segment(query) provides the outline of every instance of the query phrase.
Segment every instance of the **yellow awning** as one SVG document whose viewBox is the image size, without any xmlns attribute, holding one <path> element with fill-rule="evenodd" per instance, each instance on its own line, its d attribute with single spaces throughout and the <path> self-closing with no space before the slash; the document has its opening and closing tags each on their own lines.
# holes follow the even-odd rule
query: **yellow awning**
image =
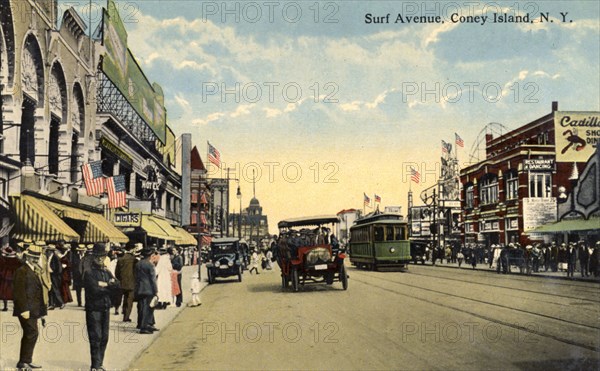
<svg viewBox="0 0 600 371">
<path fill-rule="evenodd" d="M 15 211 L 17 221 L 12 234 L 13 238 L 21 240 L 32 240 L 55 241 L 62 240 L 79 242 L 80 236 L 46 205 L 44 201 L 33 196 L 25 195 L 19 196 L 11 196 L 10 201 L 12 206 Z"/>
<path fill-rule="evenodd" d="M 85 222 L 85 230 L 81 236 L 80 242 L 83 243 L 105 242 L 120 243 L 126 243 L 129 241 L 128 237 L 119 230 L 99 213 L 92 212 L 61 204 L 48 201 L 42 201 L 61 218 L 66 218 L 73 219 Z"/>
<path fill-rule="evenodd" d="M 147 234 L 148 236 L 161 239 L 165 239 L 167 240 L 172 239 L 160 226 L 157 221 L 158 219 L 152 216 L 148 215 L 142 215 L 142 221 L 141 226 Z"/>
<path fill-rule="evenodd" d="M 175 225 L 175 229 L 179 234 L 179 239 L 175 241 L 175 244 L 180 246 L 187 245 L 197 245 L 198 243 L 195 237 L 193 236 L 184 229 L 180 227 L 176 226 Z"/>
<path fill-rule="evenodd" d="M 173 228 L 167 220 L 161 218 L 155 217 L 151 217 L 155 219 L 154 220 L 160 227 L 168 237 L 164 239 L 176 241 L 179 239 L 179 232 Z"/>
</svg>

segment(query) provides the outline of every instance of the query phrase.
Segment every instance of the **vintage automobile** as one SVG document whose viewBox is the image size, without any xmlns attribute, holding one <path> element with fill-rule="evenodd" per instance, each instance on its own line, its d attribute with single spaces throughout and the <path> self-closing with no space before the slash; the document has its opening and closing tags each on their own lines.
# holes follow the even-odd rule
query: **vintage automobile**
<svg viewBox="0 0 600 371">
<path fill-rule="evenodd" d="M 417 264 L 419 262 L 424 265 L 428 257 L 428 250 L 427 252 L 429 241 L 424 241 L 414 240 L 410 239 L 410 256 L 411 254 L 413 264 Z"/>
<path fill-rule="evenodd" d="M 300 285 L 311 283 L 324 283 L 331 285 L 335 281 L 340 281 L 344 290 L 348 289 L 348 276 L 345 269 L 344 260 L 346 256 L 345 252 L 333 234 L 329 234 L 325 225 L 339 223 L 338 216 L 327 216 L 307 217 L 282 220 L 277 224 L 280 230 L 279 243 L 274 254 L 281 269 L 282 285 L 283 290 L 291 283 L 293 290 L 298 291 Z M 315 226 L 315 229 L 309 228 Z"/>
<path fill-rule="evenodd" d="M 206 266 L 208 277 L 208 283 L 210 284 L 214 283 L 217 277 L 224 277 L 237 276 L 240 283 L 242 281 L 243 263 L 243 254 L 239 243 L 239 239 L 235 238 L 216 238 L 211 241 L 210 250 L 206 262 Z"/>
</svg>

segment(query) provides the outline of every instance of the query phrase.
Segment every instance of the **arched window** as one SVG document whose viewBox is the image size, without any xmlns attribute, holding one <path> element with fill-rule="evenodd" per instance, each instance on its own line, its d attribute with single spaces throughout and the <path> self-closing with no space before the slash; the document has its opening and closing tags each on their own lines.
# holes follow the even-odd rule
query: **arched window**
<svg viewBox="0 0 600 371">
<path fill-rule="evenodd" d="M 467 209 L 470 209 L 474 207 L 474 187 L 473 183 L 467 183 L 465 186 L 465 205 Z"/>
</svg>

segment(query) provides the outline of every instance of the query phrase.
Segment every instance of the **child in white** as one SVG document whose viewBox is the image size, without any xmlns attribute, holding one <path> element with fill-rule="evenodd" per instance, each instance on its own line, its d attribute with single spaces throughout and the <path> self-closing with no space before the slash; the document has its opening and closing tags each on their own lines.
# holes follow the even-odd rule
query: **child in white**
<svg viewBox="0 0 600 371">
<path fill-rule="evenodd" d="M 189 306 L 195 307 L 201 305 L 200 296 L 199 297 L 201 288 L 200 285 L 199 275 L 196 271 L 192 276 L 191 280 L 191 284 L 192 304 Z"/>
</svg>

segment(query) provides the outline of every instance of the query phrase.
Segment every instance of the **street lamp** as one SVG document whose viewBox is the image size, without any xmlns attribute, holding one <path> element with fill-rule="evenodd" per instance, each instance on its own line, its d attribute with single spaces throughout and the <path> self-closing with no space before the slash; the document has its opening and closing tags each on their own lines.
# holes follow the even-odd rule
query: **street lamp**
<svg viewBox="0 0 600 371">
<path fill-rule="evenodd" d="M 239 200 L 239 204 L 240 206 L 239 210 L 238 225 L 238 237 L 241 241 L 241 228 L 242 208 L 242 196 L 241 191 L 239 183 L 237 189 L 237 193 L 236 195 Z"/>
</svg>

